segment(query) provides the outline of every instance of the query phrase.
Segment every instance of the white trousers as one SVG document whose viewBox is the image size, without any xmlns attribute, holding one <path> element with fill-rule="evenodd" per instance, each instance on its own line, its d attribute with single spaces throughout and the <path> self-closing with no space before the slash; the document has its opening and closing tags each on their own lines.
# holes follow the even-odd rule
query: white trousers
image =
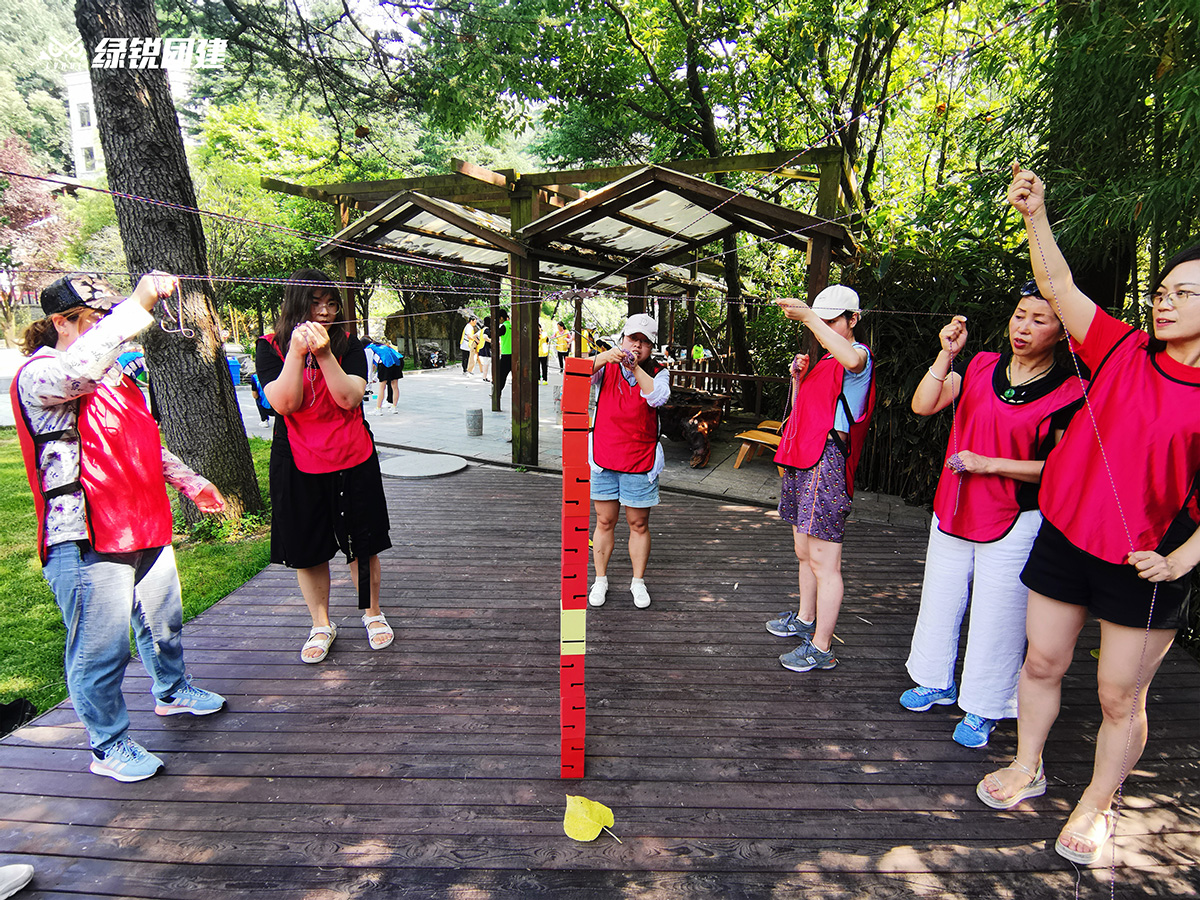
<svg viewBox="0 0 1200 900">
<path fill-rule="evenodd" d="M 1022 512 L 1007 535 L 998 541 L 978 544 L 941 533 L 936 515 L 931 527 L 920 607 L 907 665 L 908 674 L 918 685 L 945 690 L 953 683 L 961 623 L 969 601 L 971 610 L 958 704 L 966 712 L 992 719 L 1011 718 L 1017 716 L 1017 686 L 1026 644 L 1025 624 L 1028 592 L 1019 577 L 1042 521 L 1039 511 Z"/>
</svg>

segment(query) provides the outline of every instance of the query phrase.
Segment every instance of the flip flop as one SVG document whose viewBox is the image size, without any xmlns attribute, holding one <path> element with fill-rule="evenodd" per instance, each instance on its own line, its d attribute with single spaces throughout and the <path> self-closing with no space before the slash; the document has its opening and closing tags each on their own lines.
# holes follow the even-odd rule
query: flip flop
<svg viewBox="0 0 1200 900">
<path fill-rule="evenodd" d="M 373 651 L 383 649 L 391 645 L 394 639 L 394 632 L 388 624 L 385 617 L 382 613 L 376 616 L 363 615 L 362 620 L 367 631 L 370 647 Z M 384 627 L 372 629 L 371 625 L 381 625 Z"/>
<path fill-rule="evenodd" d="M 1084 811 L 1080 817 L 1071 816 L 1056 839 L 1055 850 L 1059 855 L 1079 865 L 1090 866 L 1098 862 L 1108 841 L 1112 838 L 1115 832 L 1117 815 L 1111 808 L 1102 811 L 1083 803 L 1078 803 L 1075 809 Z M 1064 838 L 1088 842 L 1092 841 L 1093 825 L 1098 816 L 1104 819 L 1105 825 L 1103 836 L 1097 841 L 1091 851 L 1080 851 L 1066 847 L 1063 843 Z M 1083 819 L 1084 831 L 1071 827 L 1071 822 Z"/>
<path fill-rule="evenodd" d="M 1019 770 L 1027 775 L 1029 780 L 1025 785 L 1004 799 L 997 798 L 986 789 L 990 778 L 996 787 L 1001 787 L 993 772 L 977 784 L 977 795 L 982 802 L 993 809 L 1006 810 L 1013 808 L 1025 799 L 1043 795 L 1047 784 L 1042 765 L 1039 763 L 1037 770 L 1032 771 L 1014 759 L 1007 768 Z"/>
<path fill-rule="evenodd" d="M 312 626 L 309 636 L 302 648 L 301 655 L 302 662 L 308 664 L 315 664 L 324 660 L 336 635 L 336 626 L 331 623 L 326 626 Z M 320 654 L 314 657 L 305 656 L 305 651 L 319 648 Z"/>
</svg>

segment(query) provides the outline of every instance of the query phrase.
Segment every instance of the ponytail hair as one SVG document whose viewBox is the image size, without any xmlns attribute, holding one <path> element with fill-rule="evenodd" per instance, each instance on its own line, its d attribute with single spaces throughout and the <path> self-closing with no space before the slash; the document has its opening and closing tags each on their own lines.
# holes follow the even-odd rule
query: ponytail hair
<svg viewBox="0 0 1200 900">
<path fill-rule="evenodd" d="M 31 356 L 43 347 L 55 348 L 58 338 L 57 329 L 49 316 L 35 321 L 27 327 L 19 343 L 21 353 L 25 356 Z"/>
</svg>

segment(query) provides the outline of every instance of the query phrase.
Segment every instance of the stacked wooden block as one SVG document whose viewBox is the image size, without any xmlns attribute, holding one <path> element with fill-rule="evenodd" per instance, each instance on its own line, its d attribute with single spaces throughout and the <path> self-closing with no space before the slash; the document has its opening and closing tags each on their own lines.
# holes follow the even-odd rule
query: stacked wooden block
<svg viewBox="0 0 1200 900">
<path fill-rule="evenodd" d="M 585 679 L 586 619 L 588 586 L 590 479 L 587 448 L 589 425 L 588 411 L 593 363 L 589 358 L 567 358 L 562 394 L 563 430 L 562 460 L 563 464 L 560 645 L 561 778 L 576 778 L 584 776 L 584 747 L 586 727 Z"/>
</svg>

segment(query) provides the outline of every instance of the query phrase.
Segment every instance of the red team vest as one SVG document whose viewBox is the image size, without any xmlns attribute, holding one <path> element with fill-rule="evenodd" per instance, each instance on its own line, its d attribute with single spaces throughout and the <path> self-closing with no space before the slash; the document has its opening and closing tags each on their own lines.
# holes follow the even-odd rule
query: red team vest
<svg viewBox="0 0 1200 900">
<path fill-rule="evenodd" d="M 361 406 L 348 410 L 343 409 L 333 400 L 321 370 L 306 369 L 303 373 L 303 398 L 301 408 L 294 413 L 284 416 L 287 426 L 288 443 L 297 469 L 305 474 L 324 474 L 354 467 L 372 457 L 374 446 L 364 421 Z M 262 336 L 279 358 L 284 358 L 276 343 L 274 333 Z"/>
<path fill-rule="evenodd" d="M 997 396 L 993 386 L 994 371 L 1002 355 L 995 353 L 979 353 L 969 362 L 965 375 L 954 418 L 957 446 L 952 435 L 945 458 L 949 459 L 956 447 L 991 457 L 1027 460 L 1035 458 L 1038 449 L 1050 435 L 1051 415 L 1082 397 L 1082 385 L 1074 375 L 1043 397 L 1021 404 L 1007 403 Z M 1013 479 L 997 475 L 970 474 L 961 476 L 943 467 L 933 503 L 940 531 L 963 540 L 986 542 L 998 540 L 1008 533 L 1021 511 L 1017 494 L 1020 483 Z"/>
<path fill-rule="evenodd" d="M 169 500 L 166 492 L 159 429 L 146 407 L 140 388 L 125 375 L 116 387 L 101 383 L 94 392 L 78 399 L 77 425 L 80 453 L 79 480 L 48 492 L 43 489 L 39 468 L 40 448 L 48 441 L 69 435 L 69 431 L 33 435 L 18 394 L 19 370 L 10 388 L 21 449 L 39 523 L 38 540 L 40 561 L 46 563 L 46 503 L 53 497 L 83 489 L 86 518 L 94 550 L 104 554 L 124 553 L 165 546 L 172 542 L 172 521 Z"/>
<path fill-rule="evenodd" d="M 818 463 L 834 425 L 837 406 L 843 402 L 843 386 L 846 369 L 828 352 L 811 367 L 801 384 L 792 410 L 786 421 L 774 462 L 778 465 L 808 470 Z M 847 411 L 847 418 L 851 420 L 846 468 L 847 490 L 849 496 L 853 497 L 853 476 L 860 458 L 866 433 L 875 404 L 875 375 L 872 369 L 866 404 L 862 416 L 855 421 Z"/>
<path fill-rule="evenodd" d="M 593 461 L 600 467 L 623 473 L 647 473 L 653 468 L 658 444 L 658 411 L 648 405 L 638 385 L 629 386 L 621 372 L 621 367 L 615 363 L 608 363 L 605 367 L 597 402 L 593 434 Z M 652 378 L 663 368 L 655 364 L 648 373 Z"/>
<path fill-rule="evenodd" d="M 1148 334 L 1122 324 L 1098 309 L 1080 355 L 1095 371 L 1088 390 L 1089 404 L 1097 422 L 1094 428 L 1086 410 L 1077 417 L 1059 445 L 1049 455 L 1043 474 L 1040 502 L 1043 515 L 1077 548 L 1111 563 L 1125 563 L 1130 547 L 1121 513 L 1122 509 L 1135 550 L 1155 550 L 1173 520 L 1194 498 L 1197 474 L 1200 470 L 1200 369 L 1181 364 L 1163 353 L 1147 354 Z M 1087 351 L 1099 343 L 1112 347 L 1101 361 Z M 1114 481 L 1121 506 L 1118 510 L 1112 485 Z M 1098 429 L 1103 452 L 1096 442 Z"/>
</svg>

